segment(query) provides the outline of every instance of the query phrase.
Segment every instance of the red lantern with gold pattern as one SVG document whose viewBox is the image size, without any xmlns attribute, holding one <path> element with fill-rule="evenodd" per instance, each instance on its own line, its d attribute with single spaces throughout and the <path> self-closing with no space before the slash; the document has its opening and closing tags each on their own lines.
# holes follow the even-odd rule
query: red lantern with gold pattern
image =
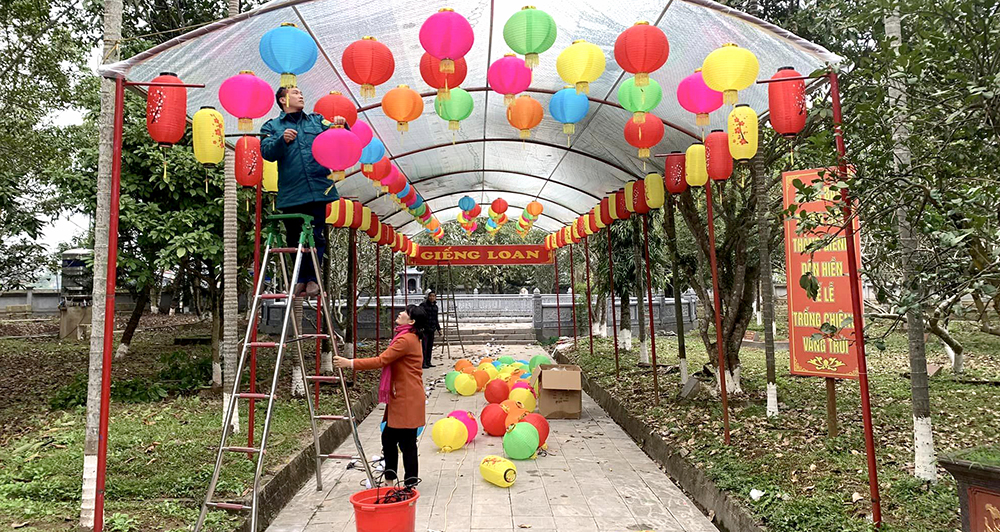
<svg viewBox="0 0 1000 532">
<path fill-rule="evenodd" d="M 146 119 L 147 130 L 152 138 L 161 146 L 170 146 L 180 141 L 184 134 L 186 126 L 186 89 L 182 87 L 176 87 L 151 85 L 147 94 Z M 183 83 L 174 73 L 164 72 L 152 80 L 152 83 L 181 84 Z"/>
<path fill-rule="evenodd" d="M 727 179 L 732 175 L 733 169 L 733 157 L 730 155 L 728 134 L 722 130 L 713 130 L 705 139 L 705 145 L 707 164 L 707 171 L 710 178 L 716 181 L 723 181 Z"/>
<path fill-rule="evenodd" d="M 614 218 L 611 216 L 610 205 L 610 198 L 605 196 L 601 201 L 598 207 L 598 211 L 602 222 L 605 226 L 609 226 L 614 222 Z"/>
<path fill-rule="evenodd" d="M 632 210 L 637 214 L 647 214 L 651 210 L 646 201 L 645 184 L 643 180 L 638 180 L 633 183 L 632 190 L 632 197 L 631 199 L 633 208 Z"/>
<path fill-rule="evenodd" d="M 801 77 L 801 75 L 791 67 L 782 67 L 771 79 L 772 83 L 768 83 L 769 119 L 773 129 L 782 136 L 789 138 L 796 136 L 804 128 L 807 115 L 805 95 L 805 83 L 802 79 L 786 81 L 772 82 L 778 79 Z"/>
<path fill-rule="evenodd" d="M 671 194 L 682 194 L 688 187 L 685 176 L 685 154 L 681 152 L 676 151 L 669 153 L 665 159 L 664 181 L 667 191 Z"/>
<path fill-rule="evenodd" d="M 626 195 L 624 188 L 616 192 L 614 197 L 615 203 L 615 209 L 618 219 L 624 220 L 629 218 L 631 216 L 631 212 L 628 207 L 630 200 Z"/>
<path fill-rule="evenodd" d="M 263 166 L 264 162 L 261 155 L 260 142 L 258 137 L 246 135 L 239 138 L 236 143 L 235 150 L 235 177 L 238 184 L 242 186 L 250 187 L 254 187 L 261 182 L 263 175 Z"/>
</svg>

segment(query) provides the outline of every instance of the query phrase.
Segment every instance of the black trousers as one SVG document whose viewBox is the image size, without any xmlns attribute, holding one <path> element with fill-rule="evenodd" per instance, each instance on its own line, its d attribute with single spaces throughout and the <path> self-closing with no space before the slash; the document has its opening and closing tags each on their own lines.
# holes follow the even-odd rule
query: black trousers
<svg viewBox="0 0 1000 532">
<path fill-rule="evenodd" d="M 395 428 L 386 426 L 381 435 L 383 456 L 385 460 L 385 474 L 384 478 L 388 481 L 395 481 L 398 477 L 398 454 L 397 449 L 402 452 L 405 475 L 404 479 L 407 484 L 413 483 L 418 477 L 417 428 L 407 429 Z"/>
<path fill-rule="evenodd" d="M 303 214 L 312 216 L 313 220 L 312 227 L 318 261 L 322 264 L 327 243 L 325 234 L 326 202 L 313 202 L 282 208 L 283 214 Z M 300 219 L 287 219 L 283 220 L 287 236 L 288 246 L 295 248 L 298 244 L 303 224 Z M 317 281 L 317 275 L 314 269 L 312 261 L 308 254 L 303 256 L 298 282 L 305 283 L 312 281 Z M 289 263 L 289 268 L 293 267 Z"/>
<path fill-rule="evenodd" d="M 426 332 L 422 340 L 423 364 L 425 366 L 431 365 L 431 359 L 432 351 L 434 343 L 434 337 L 435 333 L 432 331 Z"/>
</svg>

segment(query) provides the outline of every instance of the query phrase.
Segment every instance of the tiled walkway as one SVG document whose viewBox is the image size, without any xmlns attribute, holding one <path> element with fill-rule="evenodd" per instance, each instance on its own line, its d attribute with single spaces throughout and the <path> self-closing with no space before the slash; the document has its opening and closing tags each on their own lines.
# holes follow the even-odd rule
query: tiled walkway
<svg viewBox="0 0 1000 532">
<path fill-rule="evenodd" d="M 419 439 L 420 477 L 416 531 L 484 532 L 520 530 L 570 532 L 605 531 L 705 532 L 717 530 L 679 489 L 586 394 L 580 420 L 552 420 L 547 454 L 532 461 L 517 461 L 517 481 L 507 490 L 485 482 L 478 472 L 479 459 L 490 454 L 503 455 L 501 439 L 486 435 L 482 430 L 473 442 L 462 449 L 448 454 L 440 453 L 431 439 L 430 424 L 456 409 L 479 413 L 486 403 L 482 393 L 467 398 L 451 394 L 439 383 L 432 392 L 427 405 L 428 427 Z M 329 461 L 324 466 L 324 492 L 317 491 L 314 477 L 307 483 L 267 530 L 271 532 L 354 532 L 355 526 L 349 496 L 359 490 L 365 474 L 357 470 L 345 470 L 344 463 Z M 381 406 L 359 426 L 367 454 L 381 453 L 379 422 L 383 416 Z M 525 359 L 542 352 L 539 346 L 512 346 L 502 353 Z M 425 382 L 432 383 L 447 371 L 439 359 L 437 368 L 425 372 Z M 347 441 L 337 452 L 354 453 L 353 442 Z"/>
</svg>

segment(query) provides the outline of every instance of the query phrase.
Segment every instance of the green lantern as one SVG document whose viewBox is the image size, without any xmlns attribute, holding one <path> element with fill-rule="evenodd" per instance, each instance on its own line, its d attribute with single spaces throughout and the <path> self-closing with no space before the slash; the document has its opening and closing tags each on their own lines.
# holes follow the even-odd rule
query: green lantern
<svg viewBox="0 0 1000 532">
<path fill-rule="evenodd" d="M 618 99 L 620 104 L 627 110 L 633 113 L 633 119 L 636 124 L 640 124 L 644 123 L 645 112 L 649 112 L 656 108 L 662 99 L 662 90 L 659 84 L 654 79 L 649 79 L 649 84 L 641 87 L 635 85 L 635 78 L 630 78 L 621 85 L 618 91 Z"/>
<path fill-rule="evenodd" d="M 449 130 L 458 130 L 460 121 L 466 119 L 471 115 L 473 108 L 473 99 L 469 93 L 460 88 L 452 88 L 450 91 L 450 98 L 445 100 L 438 96 L 435 99 L 434 105 L 435 111 L 439 117 L 449 122 Z"/>
<path fill-rule="evenodd" d="M 536 369 L 539 365 L 546 364 L 552 364 L 551 360 L 548 356 L 539 354 L 532 357 L 529 362 L 530 372 L 534 373 Z"/>
<path fill-rule="evenodd" d="M 457 393 L 455 386 L 455 381 L 458 376 L 462 374 L 461 372 L 457 371 L 451 371 L 446 374 L 445 384 L 449 392 L 453 393 Z"/>
<path fill-rule="evenodd" d="M 498 360 L 501 364 L 502 365 L 508 365 L 512 364 L 516 361 L 515 360 L 512 356 L 507 355 L 501 356 Z M 502 367 L 501 370 L 502 372 Z"/>
<path fill-rule="evenodd" d="M 533 6 L 527 6 L 512 16 L 504 25 L 503 34 L 506 44 L 517 53 L 525 56 L 525 65 L 529 68 L 533 68 L 539 64 L 538 54 L 544 52 L 550 48 L 556 40 L 557 30 L 555 22 L 551 16 Z"/>
<path fill-rule="evenodd" d="M 505 454 L 510 458 L 516 460 L 526 460 L 534 457 L 539 445 L 540 438 L 537 429 L 529 423 L 523 422 L 518 422 L 510 428 L 503 438 L 502 443 Z"/>
</svg>

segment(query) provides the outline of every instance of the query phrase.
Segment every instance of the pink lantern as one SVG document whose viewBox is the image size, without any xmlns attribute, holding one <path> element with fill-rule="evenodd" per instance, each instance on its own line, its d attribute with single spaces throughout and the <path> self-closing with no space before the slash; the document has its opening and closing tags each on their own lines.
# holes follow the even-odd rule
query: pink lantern
<svg viewBox="0 0 1000 532">
<path fill-rule="evenodd" d="M 255 76 L 252 71 L 244 70 L 237 75 L 226 79 L 219 88 L 218 94 L 221 105 L 232 115 L 238 118 L 238 131 L 253 131 L 253 119 L 265 116 L 271 109 L 274 102 L 274 92 L 267 82 Z"/>
<path fill-rule="evenodd" d="M 503 58 L 498 59 L 488 68 L 488 82 L 491 89 L 504 96 L 504 103 L 509 107 L 514 104 L 516 94 L 520 93 L 529 88 L 532 80 L 532 71 L 526 66 L 524 61 L 520 59 L 514 54 L 505 54 Z"/>
<path fill-rule="evenodd" d="M 355 134 L 363 148 L 369 144 L 373 137 L 373 132 L 369 125 L 363 120 L 358 120 L 351 127 L 350 131 Z"/>
<path fill-rule="evenodd" d="M 701 69 L 697 69 L 694 73 L 682 80 L 677 89 L 677 100 L 685 110 L 696 114 L 696 125 L 706 127 L 709 123 L 709 113 L 719 109 L 723 102 L 723 94 L 708 87 L 703 80 Z"/>
<path fill-rule="evenodd" d="M 411 186 L 408 193 L 402 200 L 403 203 L 409 207 L 411 205 L 415 202 L 416 198 L 416 193 L 415 189 Z"/>
<path fill-rule="evenodd" d="M 451 417 L 463 422 L 466 426 L 468 434 L 466 443 L 471 443 L 478 433 L 478 425 L 473 414 L 467 411 L 458 410 L 450 412 L 447 417 Z"/>
<path fill-rule="evenodd" d="M 382 186 L 386 187 L 388 191 L 393 194 L 397 194 L 405 188 L 405 179 L 399 171 L 397 167 L 393 164 L 388 175 L 384 178 L 381 181 Z"/>
<path fill-rule="evenodd" d="M 360 160 L 362 148 L 356 135 L 341 127 L 334 126 L 317 136 L 313 143 L 312 150 L 313 157 L 323 166 L 332 170 L 330 178 L 336 181 L 345 179 L 345 170 L 355 164 Z"/>
<path fill-rule="evenodd" d="M 469 22 L 461 15 L 448 8 L 444 8 L 427 19 L 423 24 L 419 32 L 419 38 L 421 45 L 427 53 L 441 61 L 439 68 L 442 73 L 454 73 L 454 60 L 464 57 L 472 47 L 474 40 L 474 32 Z"/>
</svg>

